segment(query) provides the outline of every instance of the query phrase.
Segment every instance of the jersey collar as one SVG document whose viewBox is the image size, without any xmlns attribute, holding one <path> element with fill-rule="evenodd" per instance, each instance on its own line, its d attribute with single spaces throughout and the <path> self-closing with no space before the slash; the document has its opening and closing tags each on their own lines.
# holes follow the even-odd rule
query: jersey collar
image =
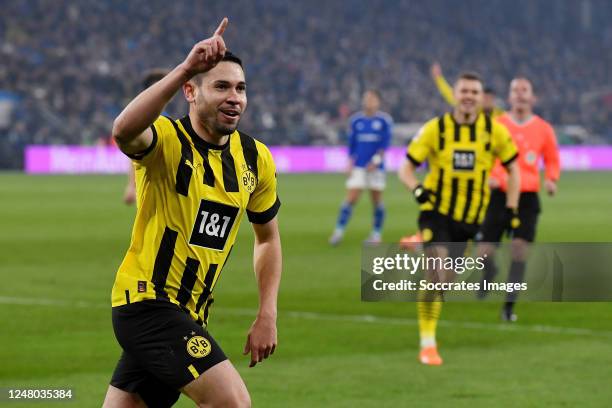
<svg viewBox="0 0 612 408">
<path fill-rule="evenodd" d="M 195 131 L 192 126 L 189 116 L 188 115 L 180 119 L 180 121 L 186 131 L 189 135 L 195 145 L 208 149 L 219 150 L 224 150 L 229 146 L 230 142 L 231 134 L 229 136 L 226 142 L 222 145 L 218 145 L 208 142 L 200 137 Z"/>
<path fill-rule="evenodd" d="M 535 118 L 535 114 L 532 113 L 528 118 L 523 121 L 519 121 L 515 119 L 511 112 L 508 112 L 507 114 L 510 121 L 515 125 L 519 127 L 523 127 L 527 125 L 532 122 Z"/>
<path fill-rule="evenodd" d="M 469 123 L 458 123 L 454 116 L 453 111 L 449 112 L 448 113 L 454 125 L 458 127 L 465 126 L 470 127 L 474 127 L 480 118 L 483 113 L 479 112 L 476 116 L 474 121 Z"/>
</svg>

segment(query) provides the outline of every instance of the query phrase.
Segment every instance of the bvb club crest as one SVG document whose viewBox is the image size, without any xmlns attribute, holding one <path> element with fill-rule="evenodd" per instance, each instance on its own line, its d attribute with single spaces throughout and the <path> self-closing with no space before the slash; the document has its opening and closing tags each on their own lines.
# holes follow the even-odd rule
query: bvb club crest
<svg viewBox="0 0 612 408">
<path fill-rule="evenodd" d="M 192 336 L 188 341 L 186 347 L 187 352 L 194 358 L 201 358 L 206 356 L 210 353 L 212 348 L 210 343 L 207 339 L 202 336 Z"/>
<path fill-rule="evenodd" d="M 246 190 L 250 193 L 253 193 L 257 185 L 258 181 L 256 176 L 252 170 L 248 168 L 242 172 L 241 179 L 242 184 Z"/>
</svg>

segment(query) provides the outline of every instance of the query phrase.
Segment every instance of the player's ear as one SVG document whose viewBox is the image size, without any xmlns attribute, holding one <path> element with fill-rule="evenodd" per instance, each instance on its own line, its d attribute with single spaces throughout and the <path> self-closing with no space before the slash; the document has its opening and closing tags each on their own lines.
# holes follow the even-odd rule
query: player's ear
<svg viewBox="0 0 612 408">
<path fill-rule="evenodd" d="M 192 79 L 183 84 L 182 89 L 185 97 L 188 102 L 191 103 L 195 101 L 196 97 L 197 90 L 197 86 L 194 80 Z"/>
</svg>

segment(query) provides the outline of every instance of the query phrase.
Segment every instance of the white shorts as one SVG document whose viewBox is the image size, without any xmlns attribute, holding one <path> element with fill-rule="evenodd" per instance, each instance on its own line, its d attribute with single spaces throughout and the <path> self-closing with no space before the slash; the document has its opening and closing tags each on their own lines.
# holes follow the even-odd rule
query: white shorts
<svg viewBox="0 0 612 408">
<path fill-rule="evenodd" d="M 366 168 L 354 167 L 346 183 L 346 189 L 366 189 L 380 191 L 384 190 L 386 185 L 386 173 L 382 170 L 378 169 L 368 172 Z"/>
</svg>

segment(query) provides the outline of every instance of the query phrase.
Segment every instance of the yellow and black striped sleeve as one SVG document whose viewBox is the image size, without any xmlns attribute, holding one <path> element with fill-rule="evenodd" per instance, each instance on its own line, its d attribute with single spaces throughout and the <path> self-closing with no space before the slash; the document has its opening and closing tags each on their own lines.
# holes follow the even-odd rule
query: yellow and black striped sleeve
<svg viewBox="0 0 612 408">
<path fill-rule="evenodd" d="M 505 167 L 518 157 L 518 150 L 509 132 L 505 126 L 493 120 L 493 125 L 491 138 L 492 150 L 497 158 L 498 157 Z"/>
<path fill-rule="evenodd" d="M 140 153 L 128 155 L 135 162 L 143 166 L 147 166 L 153 162 L 158 163 L 163 157 L 163 148 L 164 142 L 169 137 L 176 137 L 174 128 L 170 119 L 164 116 L 159 116 L 150 127 L 153 134 L 151 145 L 144 151 Z"/>
<path fill-rule="evenodd" d="M 406 156 L 408 160 L 418 167 L 423 162 L 434 153 L 436 144 L 435 143 L 438 132 L 437 119 L 432 119 L 423 126 L 421 128 L 410 142 L 408 146 Z"/>
<path fill-rule="evenodd" d="M 265 224 L 275 217 L 280 207 L 280 201 L 277 194 L 277 189 L 276 170 L 272 155 L 267 147 L 260 142 L 256 142 L 258 154 L 258 174 L 257 176 L 258 180 L 255 189 L 251 195 L 246 209 L 248 218 L 251 223 L 258 224 Z"/>
</svg>

